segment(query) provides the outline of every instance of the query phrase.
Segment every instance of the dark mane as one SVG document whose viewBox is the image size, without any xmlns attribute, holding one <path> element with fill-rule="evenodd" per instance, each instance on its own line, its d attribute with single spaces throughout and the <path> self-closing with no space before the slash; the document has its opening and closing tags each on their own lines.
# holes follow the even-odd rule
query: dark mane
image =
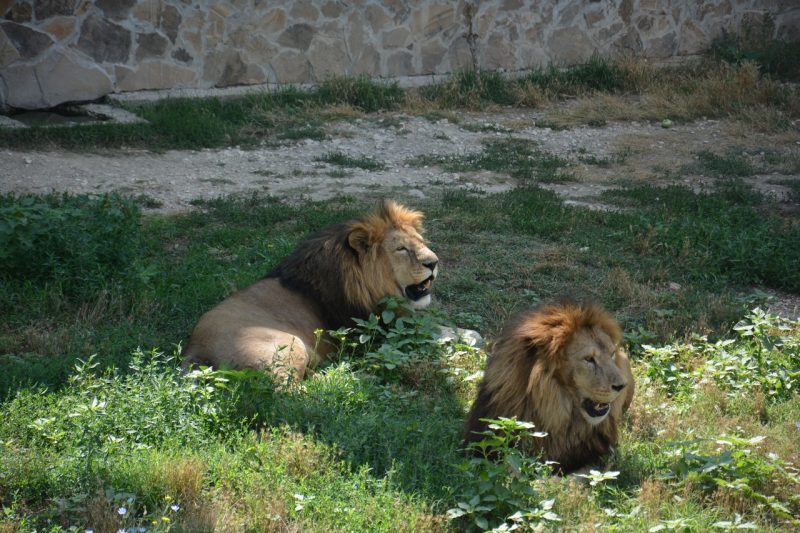
<svg viewBox="0 0 800 533">
<path fill-rule="evenodd" d="M 358 268 L 358 254 L 348 243 L 348 223 L 342 223 L 324 229 L 313 234 L 301 242 L 295 250 L 264 276 L 266 278 L 277 278 L 284 287 L 302 294 L 317 305 L 327 329 L 335 329 L 350 325 L 352 317 L 367 318 L 373 309 L 366 309 L 352 301 L 346 293 L 345 275 L 346 269 Z"/>
</svg>

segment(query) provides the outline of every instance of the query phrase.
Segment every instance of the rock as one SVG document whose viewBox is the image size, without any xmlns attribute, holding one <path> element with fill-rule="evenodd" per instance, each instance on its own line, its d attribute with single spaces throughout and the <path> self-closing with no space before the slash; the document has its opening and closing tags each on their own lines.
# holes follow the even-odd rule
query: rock
<svg viewBox="0 0 800 533">
<path fill-rule="evenodd" d="M 53 107 L 65 102 L 92 100 L 111 92 L 112 87 L 110 78 L 102 69 L 94 65 L 85 64 L 74 54 L 64 50 L 56 50 L 36 65 L 18 64 L 3 70 L 0 75 L 6 87 L 7 105 L 17 108 L 28 109 L 39 109 Z"/>
<path fill-rule="evenodd" d="M 575 31 L 571 28 L 563 28 L 553 32 L 547 42 L 553 62 L 577 63 L 586 61 L 595 51 L 595 46 L 585 34 Z"/>
<path fill-rule="evenodd" d="M 279 43 L 287 47 L 304 51 L 308 50 L 314 35 L 314 30 L 309 24 L 295 24 L 286 29 L 281 35 L 278 40 Z"/>
<path fill-rule="evenodd" d="M 13 22 L 0 22 L 0 26 L 7 38 L 16 49 L 22 59 L 28 60 L 37 57 L 49 48 L 54 42 L 52 38 L 46 34 L 23 25 Z"/>
<path fill-rule="evenodd" d="M 143 59 L 158 58 L 163 57 L 169 43 L 167 38 L 155 32 L 137 34 L 136 39 L 137 44 L 136 55 L 136 60 L 139 61 Z"/>
<path fill-rule="evenodd" d="M 117 20 L 125 19 L 129 15 L 131 8 L 135 5 L 137 0 L 96 0 L 97 7 L 101 9 L 107 17 Z"/>
<path fill-rule="evenodd" d="M 35 0 L 34 5 L 36 20 L 41 21 L 50 17 L 58 15 L 75 15 L 76 0 Z"/>
<path fill-rule="evenodd" d="M 185 87 L 192 86 L 196 76 L 194 70 L 161 61 L 146 61 L 133 68 L 118 65 L 115 70 L 116 86 L 116 91 L 132 91 L 148 89 L 166 89 L 174 87 Z"/>
<path fill-rule="evenodd" d="M 335 76 L 347 75 L 350 70 L 346 47 L 343 39 L 335 39 L 318 35 L 313 41 L 309 49 L 308 57 L 316 79 L 321 80 Z"/>
<path fill-rule="evenodd" d="M 131 47 L 131 32 L 123 27 L 93 14 L 85 20 L 81 28 L 81 36 L 78 41 L 77 48 L 99 62 L 124 63 L 128 61 Z"/>
<path fill-rule="evenodd" d="M 306 82 L 310 77 L 311 72 L 309 62 L 302 53 L 292 50 L 288 50 L 280 53 L 271 60 L 270 65 L 279 83 L 285 83 Z"/>
<path fill-rule="evenodd" d="M 458 328 L 453 328 L 444 326 L 440 326 L 440 332 L 437 340 L 443 343 L 452 342 L 463 344 L 477 348 L 481 348 L 485 343 L 483 337 L 476 331 L 468 329 Z"/>
<path fill-rule="evenodd" d="M 0 68 L 4 67 L 12 63 L 20 57 L 20 55 L 18 51 L 11 41 L 9 40 L 4 31 L 0 30 Z"/>
</svg>

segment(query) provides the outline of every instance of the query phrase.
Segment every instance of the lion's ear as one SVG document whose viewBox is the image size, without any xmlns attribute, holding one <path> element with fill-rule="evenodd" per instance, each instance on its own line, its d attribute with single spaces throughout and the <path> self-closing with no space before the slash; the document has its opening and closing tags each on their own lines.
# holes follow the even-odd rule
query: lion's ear
<svg viewBox="0 0 800 533">
<path fill-rule="evenodd" d="M 370 245 L 370 236 L 365 227 L 352 227 L 347 237 L 349 246 L 359 253 L 365 253 L 368 249 Z"/>
<path fill-rule="evenodd" d="M 382 231 L 381 224 L 377 224 L 374 220 L 368 220 L 352 223 L 348 229 L 347 240 L 350 247 L 360 254 L 365 253 L 376 244 L 381 241 Z"/>
</svg>

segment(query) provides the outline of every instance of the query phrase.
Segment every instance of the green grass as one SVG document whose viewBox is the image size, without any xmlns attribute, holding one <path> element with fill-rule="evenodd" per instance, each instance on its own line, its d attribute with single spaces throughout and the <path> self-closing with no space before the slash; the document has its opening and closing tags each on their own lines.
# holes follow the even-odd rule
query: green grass
<svg viewBox="0 0 800 533">
<path fill-rule="evenodd" d="M 429 165 L 438 165 L 450 172 L 461 172 L 485 170 L 507 173 L 520 184 L 562 182 L 572 179 L 569 173 L 563 171 L 570 163 L 565 159 L 538 149 L 535 142 L 527 140 L 510 137 L 500 139 L 492 138 L 485 140 L 483 150 L 476 154 L 452 156 L 424 156 L 416 158 L 410 162 L 416 166 Z"/>
<path fill-rule="evenodd" d="M 740 154 L 732 151 L 725 155 L 720 155 L 708 150 L 702 150 L 696 154 L 698 161 L 696 165 L 690 166 L 687 170 L 691 172 L 697 172 L 716 177 L 725 178 L 746 177 L 751 176 L 757 173 L 757 169 L 750 161 Z"/>
<path fill-rule="evenodd" d="M 493 195 L 455 189 L 413 204 L 426 213 L 427 236 L 444 265 L 435 286 L 437 309 L 401 326 L 385 316 L 364 323 L 338 355 L 302 384 L 281 388 L 256 372 L 182 374 L 172 355 L 201 313 L 232 291 L 258 279 L 310 232 L 364 212 L 372 203 L 345 197 L 299 205 L 257 195 L 227 197 L 203 202 L 187 214 L 143 218 L 132 210 L 137 246 L 107 233 L 113 224 L 85 225 L 57 217 L 61 203 L 42 209 L 52 237 L 79 232 L 87 256 L 70 260 L 71 248 L 51 249 L 67 260 L 56 278 L 33 283 L 6 266 L 0 273 L 0 479 L 1 528 L 50 530 L 55 526 L 150 527 L 156 530 L 266 529 L 420 531 L 467 528 L 466 516 L 449 521 L 446 513 L 480 489 L 478 467 L 460 466 L 459 433 L 485 353 L 460 346 L 440 347 L 425 332 L 437 320 L 475 327 L 491 340 L 514 311 L 568 293 L 595 298 L 622 321 L 633 355 L 639 390 L 618 452 L 604 467 L 620 476 L 592 486 L 531 473 L 531 490 L 518 495 L 521 508 L 544 513 L 543 502 L 555 499 L 550 511 L 569 524 L 643 531 L 661 524 L 707 529 L 714 523 L 739 519 L 766 530 L 788 527 L 780 505 L 797 514 L 790 463 L 798 458 L 795 422 L 800 419 L 797 392 L 777 388 L 799 365 L 800 326 L 755 313 L 732 330 L 754 301 L 746 297 L 754 286 L 800 293 L 798 226 L 771 214 L 764 197 L 740 184 L 734 191 L 727 180 L 710 192 L 642 187 L 608 193 L 604 199 L 625 209 L 602 213 L 564 204 L 554 193 L 531 186 Z M 111 257 L 135 249 L 136 277 L 105 264 L 99 248 Z M 79 270 L 87 292 L 56 291 L 52 281 L 74 273 Z M 727 438 L 734 463 L 722 463 L 712 440 Z M 696 456 L 715 462 L 725 486 L 704 471 Z M 744 457 L 743 441 L 764 435 Z M 496 525 L 507 517 L 485 512 L 483 518 Z M 16 258 L 31 255 L 20 246 L 13 249 Z M 9 207 L 29 201 L 8 197 Z M 735 483 L 745 478 L 749 492 Z M 395 327 L 391 336 L 378 330 Z"/>
<path fill-rule="evenodd" d="M 315 161 L 320 161 L 348 168 L 358 168 L 366 170 L 382 170 L 386 168 L 386 166 L 383 162 L 367 157 L 358 157 L 350 156 L 342 152 L 330 152 L 320 157 L 315 159 Z"/>
<path fill-rule="evenodd" d="M 288 87 L 275 92 L 234 98 L 170 99 L 128 108 L 148 122 L 137 124 L 118 124 L 84 125 L 77 127 L 42 127 L 23 129 L 15 131 L 0 127 L 0 146 L 19 148 L 50 146 L 70 149 L 138 147 L 159 151 L 170 149 L 196 149 L 235 145 L 250 147 L 281 140 L 325 139 L 324 121 L 342 117 L 334 106 L 350 106 L 355 109 L 368 112 L 380 109 L 394 110 L 403 100 L 403 93 L 396 84 L 373 82 L 365 78 L 336 78 L 324 82 L 308 92 Z"/>
</svg>

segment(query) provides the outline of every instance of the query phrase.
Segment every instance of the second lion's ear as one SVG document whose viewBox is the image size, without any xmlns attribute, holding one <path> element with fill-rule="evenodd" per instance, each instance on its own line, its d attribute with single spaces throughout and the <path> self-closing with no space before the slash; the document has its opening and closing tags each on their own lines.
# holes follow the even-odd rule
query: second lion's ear
<svg viewBox="0 0 800 533">
<path fill-rule="evenodd" d="M 361 225 L 356 225 L 351 227 L 347 237 L 348 243 L 350 247 L 360 254 L 366 253 L 371 244 L 371 237 L 369 231 Z"/>
</svg>

